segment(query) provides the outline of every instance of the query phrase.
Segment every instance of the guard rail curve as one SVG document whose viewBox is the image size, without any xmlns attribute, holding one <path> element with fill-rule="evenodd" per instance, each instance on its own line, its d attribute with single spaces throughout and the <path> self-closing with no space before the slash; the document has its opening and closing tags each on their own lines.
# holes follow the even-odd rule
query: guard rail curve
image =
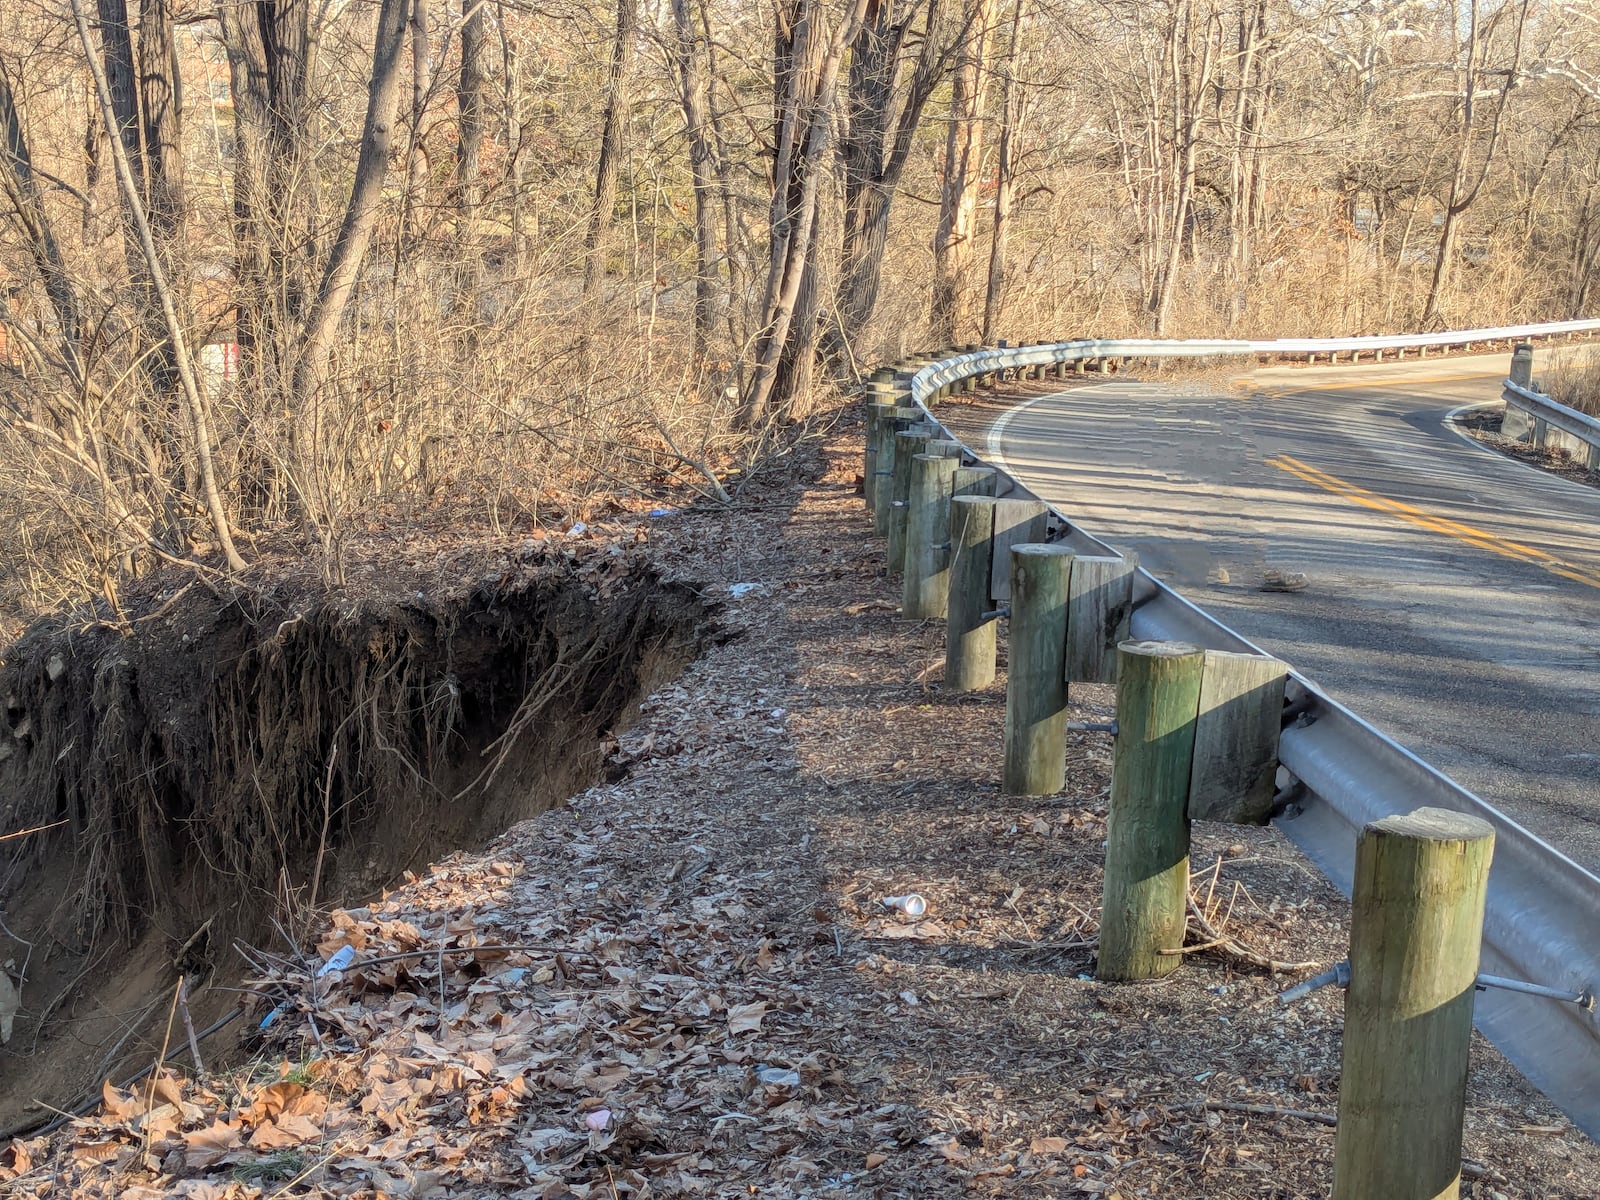
<svg viewBox="0 0 1600 1200">
<path fill-rule="evenodd" d="M 1497 831 L 1482 948 L 1482 971 L 1595 995 L 1600 986 L 1600 880 L 1373 727 L 1297 673 L 1290 674 L 1289 699 L 1301 713 L 1280 738 L 1280 762 L 1301 789 L 1297 801 L 1275 824 L 1346 896 L 1351 892 L 1357 834 L 1370 821 L 1431 805 L 1486 819 Z M 955 354 L 898 376 L 914 403 L 951 440 L 960 441 L 929 409 L 955 384 L 1015 369 L 1042 368 L 1092 360 L 1247 356 L 1286 357 L 1520 341 L 1600 331 L 1600 321 L 1576 321 L 1423 335 L 1291 340 L 1086 340 Z M 1600 1016 L 1588 1008 L 1508 991 L 1479 992 L 1474 1018 L 1479 1028 L 1528 1079 L 1592 1138 L 1600 1139 Z M 1181 640 L 1206 648 L 1261 654 L 1265 652 L 1142 569 L 1137 574 L 1131 632 L 1135 638 Z M 1087 554 L 1109 555 L 1117 552 L 1074 523 L 1069 514 L 1053 509 L 1065 526 L 1065 541 Z M 1017 495 L 1032 495 L 1012 476 Z M 971 461 L 984 457 L 964 446 Z"/>
</svg>

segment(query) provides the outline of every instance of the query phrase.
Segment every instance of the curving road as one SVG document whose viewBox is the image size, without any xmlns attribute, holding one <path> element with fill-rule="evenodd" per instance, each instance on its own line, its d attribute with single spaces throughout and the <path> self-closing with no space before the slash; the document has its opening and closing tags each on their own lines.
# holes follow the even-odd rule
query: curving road
<svg viewBox="0 0 1600 1200">
<path fill-rule="evenodd" d="M 1111 382 L 1038 396 L 1001 418 L 988 432 L 988 453 L 1095 536 L 1138 554 L 1144 566 L 1252 641 L 1289 662 L 1376 725 L 1587 868 L 1600 873 L 1600 492 L 1495 455 L 1449 429 L 1445 416 L 1460 405 L 1496 400 L 1509 361 L 1497 355 L 1379 366 L 1258 370 L 1232 388 Z M 1307 573 L 1308 589 L 1290 595 L 1259 590 L 1266 566 Z"/>
</svg>

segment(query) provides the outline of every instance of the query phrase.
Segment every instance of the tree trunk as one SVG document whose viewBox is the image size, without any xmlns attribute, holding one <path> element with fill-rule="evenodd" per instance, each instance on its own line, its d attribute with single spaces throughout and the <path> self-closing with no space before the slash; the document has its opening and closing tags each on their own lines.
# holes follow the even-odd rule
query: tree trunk
<svg viewBox="0 0 1600 1200">
<path fill-rule="evenodd" d="M 1475 138 L 1476 94 L 1485 75 L 1490 73 L 1484 69 L 1494 24 L 1511 9 L 1510 5 L 1496 11 L 1487 26 L 1480 21 L 1478 0 L 1468 0 L 1466 60 L 1462 75 L 1462 93 L 1456 158 L 1450 182 L 1428 295 L 1421 318 L 1424 329 L 1443 324 L 1443 301 L 1452 275 L 1460 220 L 1476 200 L 1495 158 L 1510 96 L 1518 80 L 1529 0 L 1519 0 L 1513 15 L 1514 27 L 1511 60 L 1507 68 L 1491 72 L 1498 77 L 1498 91 L 1484 144 L 1483 158 L 1474 178 L 1469 182 Z"/>
<path fill-rule="evenodd" d="M 393 128 L 399 101 L 402 59 L 412 0 L 383 0 L 379 13 L 362 139 L 351 193 L 327 266 L 306 320 L 294 374 L 294 396 L 299 413 L 298 485 L 309 516 L 324 523 L 332 516 L 325 499 L 312 501 L 312 488 L 320 494 L 332 483 L 319 460 L 323 452 L 320 392 L 324 389 L 333 341 L 360 271 L 377 217 L 393 141 Z"/>
<path fill-rule="evenodd" d="M 407 150 L 409 162 L 408 185 L 405 205 L 404 240 L 413 246 L 421 236 L 422 224 L 417 215 L 419 202 L 425 195 L 429 173 L 426 148 L 423 142 L 425 111 L 432 82 L 429 42 L 429 23 L 428 0 L 414 0 L 411 14 L 412 74 L 411 134 Z M 397 254 L 397 266 L 401 256 Z M 398 269 L 395 278 L 399 279 Z"/>
<path fill-rule="evenodd" d="M 585 248 L 584 294 L 591 297 L 597 292 L 605 272 L 606 244 L 615 208 L 622 151 L 622 129 L 629 113 L 629 86 L 638 22 L 638 0 L 618 0 L 616 31 L 608 77 L 608 93 L 597 163 L 595 196 Z"/>
<path fill-rule="evenodd" d="M 475 217 L 481 194 L 479 175 L 489 77 L 485 65 L 487 41 L 487 0 L 465 0 L 466 7 L 461 28 L 461 65 L 457 91 L 458 111 L 458 139 L 456 169 L 456 201 L 462 220 L 469 224 Z M 508 141 L 507 152 L 513 151 Z"/>
<path fill-rule="evenodd" d="M 818 186 L 833 127 L 833 107 L 841 61 L 861 22 L 867 0 L 857 0 L 851 14 L 838 27 L 820 55 L 813 55 L 806 43 L 813 38 L 820 41 L 822 16 L 820 0 L 801 0 L 786 68 L 778 74 L 783 83 L 778 153 L 775 163 L 771 261 L 762 309 L 763 319 L 750 379 L 738 413 L 739 423 L 747 428 L 767 418 L 774 404 L 779 366 L 790 339 L 796 307 L 804 283 L 818 209 Z M 805 130 L 803 145 L 793 131 Z"/>
<path fill-rule="evenodd" d="M 4 192 L 19 223 L 59 325 L 62 356 L 74 383 L 82 384 L 81 317 L 78 300 L 41 196 L 7 72 L 0 62 L 0 168 L 0 191 Z"/>
<path fill-rule="evenodd" d="M 1016 157 L 1015 140 L 1019 136 L 1022 118 L 1021 87 L 1016 77 L 1020 32 L 1025 13 L 1025 0 L 1017 0 L 1013 11 L 1008 51 L 1002 66 L 1003 112 L 997 162 L 997 180 L 994 217 L 981 339 L 987 345 L 996 340 L 1003 310 L 1006 275 L 1007 241 L 1015 191 Z"/>
<path fill-rule="evenodd" d="M 137 52 L 139 112 L 142 131 L 142 151 L 137 159 L 146 189 L 145 208 L 179 316 L 187 323 L 190 318 L 190 272 L 184 240 L 184 175 L 181 146 L 181 95 L 170 0 L 144 0 L 141 6 Z M 173 395 L 179 386 L 173 348 L 163 337 L 161 314 L 149 304 L 143 322 L 160 348 L 148 357 L 145 373 L 157 398 Z M 171 423 L 158 417 L 154 434 L 160 436 Z M 165 436 L 169 445 L 175 445 L 170 435 Z"/>
<path fill-rule="evenodd" d="M 835 358 L 854 362 L 857 342 L 868 332 L 876 312 L 893 199 L 910 154 L 927 103 L 943 73 L 944 50 L 939 33 L 945 0 L 914 0 L 901 12 L 887 0 L 871 0 L 851 52 L 845 127 L 841 156 L 844 176 L 843 269 L 835 296 Z M 920 43 L 910 82 L 900 86 L 901 55 L 918 14 L 923 16 Z"/>
<path fill-rule="evenodd" d="M 712 149 L 708 128 L 705 81 L 696 47 L 696 38 L 688 0 L 672 0 L 678 69 L 693 188 L 696 259 L 695 299 L 693 313 L 694 351 L 698 361 L 706 360 L 717 307 L 716 199 Z"/>
<path fill-rule="evenodd" d="M 205 505 L 229 567 L 238 570 L 245 566 L 232 541 L 230 523 L 220 494 L 213 465 L 209 419 L 194 373 L 181 321 L 171 294 L 140 195 L 139 183 L 122 139 L 113 136 L 111 148 L 128 220 L 138 239 L 152 293 L 160 305 L 182 393 L 189 414 L 200 483 L 200 498 Z M 121 122 L 108 73 L 95 58 L 88 22 L 80 0 L 70 0 L 72 14 L 98 95 L 104 121 L 109 127 L 118 128 Z"/>
<path fill-rule="evenodd" d="M 178 237 L 184 219 L 184 174 L 181 147 L 181 97 L 170 0 L 142 0 L 139 28 L 139 100 L 143 134 L 143 160 L 147 177 L 148 211 L 154 233 L 169 242 Z"/>
<path fill-rule="evenodd" d="M 977 194 L 983 170 L 983 112 L 988 70 L 988 44 L 998 0 L 974 0 L 971 20 L 953 79 L 938 227 L 934 244 L 934 275 L 931 314 L 931 336 L 936 343 L 952 344 L 962 339 L 969 321 L 971 268 Z"/>
</svg>

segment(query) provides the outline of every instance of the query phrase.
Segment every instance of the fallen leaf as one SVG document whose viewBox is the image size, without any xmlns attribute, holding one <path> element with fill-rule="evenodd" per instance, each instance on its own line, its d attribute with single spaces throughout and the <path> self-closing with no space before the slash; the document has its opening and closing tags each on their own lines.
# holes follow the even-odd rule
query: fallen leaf
<svg viewBox="0 0 1600 1200">
<path fill-rule="evenodd" d="M 136 1114 L 140 1107 L 137 1097 L 114 1086 L 107 1079 L 103 1084 L 102 1092 L 105 1116 L 116 1121 L 125 1121 L 130 1119 Z"/>
<path fill-rule="evenodd" d="M 1034 1137 L 1030 1144 L 1030 1151 L 1035 1154 L 1058 1154 L 1064 1152 L 1069 1146 L 1067 1139 L 1060 1137 Z"/>
<path fill-rule="evenodd" d="M 766 1002 L 756 1002 L 756 1003 L 731 1007 L 728 1011 L 728 1030 L 730 1035 L 758 1031 L 767 1010 Z"/>
<path fill-rule="evenodd" d="M 182 1096 L 182 1082 L 167 1071 L 162 1071 L 154 1079 L 151 1086 L 155 1096 L 181 1110 L 184 1103 Z"/>
<path fill-rule="evenodd" d="M 217 1121 L 204 1129 L 192 1131 L 182 1134 L 185 1145 L 185 1165 L 192 1170 L 198 1170 L 211 1165 L 242 1146 L 242 1130 L 237 1126 Z"/>
<path fill-rule="evenodd" d="M 888 1159 L 888 1155 L 877 1152 L 867 1154 L 865 1162 L 865 1169 L 871 1170 L 885 1163 Z"/>
<path fill-rule="evenodd" d="M 270 1085 L 258 1093 L 250 1106 L 239 1114 L 248 1124 L 260 1124 L 284 1114 L 318 1117 L 326 1110 L 327 1097 L 298 1083 L 281 1081 Z"/>
</svg>

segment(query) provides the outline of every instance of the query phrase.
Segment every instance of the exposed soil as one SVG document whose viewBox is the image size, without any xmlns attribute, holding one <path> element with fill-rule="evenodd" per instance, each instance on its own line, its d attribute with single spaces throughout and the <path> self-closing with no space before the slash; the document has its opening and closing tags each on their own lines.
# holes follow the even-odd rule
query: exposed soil
<svg viewBox="0 0 1600 1200">
<path fill-rule="evenodd" d="M 25 1128 L 154 1056 L 179 974 L 186 979 L 195 1022 L 203 1027 L 238 1005 L 236 940 L 266 942 L 278 926 L 301 931 L 316 906 L 362 897 L 449 848 L 482 842 L 593 782 L 606 752 L 601 736 L 696 653 L 706 612 L 694 590 L 665 583 L 634 548 L 576 540 L 477 547 L 332 592 L 294 573 L 263 573 L 223 590 L 176 578 L 147 598 L 148 615 L 131 626 L 39 624 L 9 650 L 0 679 L 0 829 L 43 831 L 10 843 L 0 874 L 5 959 L 22 997 L 0 1059 L 0 1130 Z"/>
<path fill-rule="evenodd" d="M 509 831 L 484 853 L 457 853 L 370 906 L 333 915 L 310 952 L 261 955 L 259 1015 L 281 1003 L 260 1070 L 110 1093 L 100 1113 L 7 1153 L 14 1192 L 27 1195 L 245 1197 L 291 1195 L 573 1198 L 720 1196 L 1311 1198 L 1329 1193 L 1342 997 L 1329 988 L 1288 1009 L 1274 1001 L 1285 982 L 1229 953 L 1196 952 L 1158 986 L 1106 986 L 1091 979 L 1110 750 L 1102 734 L 1072 735 L 1068 790 L 1032 800 L 999 795 L 1003 684 L 967 697 L 940 692 L 941 634 L 935 624 L 903 622 L 853 482 L 861 463 L 856 428 L 844 427 L 808 480 L 774 485 L 764 504 L 674 517 L 652 540 L 659 560 L 729 597 L 726 640 L 646 701 L 609 762 L 613 780 Z M 1345 954 L 1347 905 L 1273 830 L 1196 826 L 1196 900 L 1240 942 L 1277 959 L 1329 963 Z M 1481 1042 L 1475 1048 L 1467 1123 L 1468 1197 L 1573 1200 L 1600 1194 L 1600 1153 Z M 1075 717 L 1105 719 L 1112 700 L 1106 688 L 1074 688 Z M 878 902 L 914 890 L 931 903 L 925 919 L 903 921 Z M 319 966 L 348 944 L 357 965 L 316 981 Z"/>
<path fill-rule="evenodd" d="M 1502 434 L 1503 410 L 1496 408 L 1479 408 L 1466 411 L 1453 419 L 1456 426 L 1482 444 L 1510 458 L 1567 479 L 1593 487 L 1600 487 L 1600 472 L 1591 471 L 1564 449 L 1555 447 L 1537 447 Z"/>
</svg>

